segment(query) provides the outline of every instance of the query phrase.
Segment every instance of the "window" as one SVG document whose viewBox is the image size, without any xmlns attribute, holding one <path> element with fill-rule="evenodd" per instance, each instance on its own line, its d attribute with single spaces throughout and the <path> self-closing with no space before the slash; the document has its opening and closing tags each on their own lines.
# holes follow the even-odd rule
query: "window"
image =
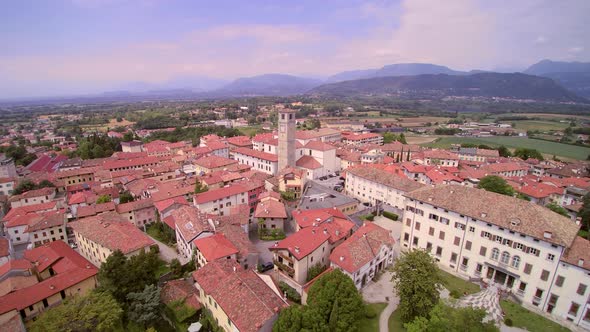
<svg viewBox="0 0 590 332">
<path fill-rule="evenodd" d="M 430 213 L 429 215 L 429 219 L 438 221 L 439 220 L 439 216 L 435 214 Z"/>
<path fill-rule="evenodd" d="M 491 238 L 491 234 L 488 232 L 483 231 L 482 233 L 482 237 L 489 239 Z"/>
<path fill-rule="evenodd" d="M 517 290 L 524 292 L 526 289 L 527 283 L 521 281 L 519 285 L 519 289 Z"/>
<path fill-rule="evenodd" d="M 516 246 L 515 247 L 520 250 L 524 250 L 524 245 L 521 243 L 516 243 Z"/>
<path fill-rule="evenodd" d="M 468 263 L 469 259 L 464 257 L 462 261 L 462 266 L 466 268 L 468 265 Z"/>
<path fill-rule="evenodd" d="M 510 263 L 509 262 L 510 256 L 508 252 L 504 251 L 502 254 L 501 259 L 501 263 L 506 264 Z"/>
<path fill-rule="evenodd" d="M 587 287 L 587 286 L 583 284 L 579 284 L 577 291 L 577 294 L 582 295 L 584 295 L 586 291 Z"/>
<path fill-rule="evenodd" d="M 487 254 L 487 248 L 482 246 L 480 249 L 480 255 L 485 257 Z"/>
<path fill-rule="evenodd" d="M 549 277 L 550 272 L 546 270 L 543 270 L 541 274 L 541 275 L 540 279 L 544 281 L 547 281 Z"/>
<path fill-rule="evenodd" d="M 430 236 L 434 236 L 435 229 L 432 227 L 430 227 L 429 230 L 429 234 Z"/>
<path fill-rule="evenodd" d="M 455 263 L 456 263 L 457 259 L 457 255 L 456 253 L 452 253 L 450 260 L 450 262 Z"/>
<path fill-rule="evenodd" d="M 413 240 L 413 244 L 414 246 L 418 246 L 419 237 L 418 239 L 418 237 L 414 237 Z"/>
<path fill-rule="evenodd" d="M 441 217 L 440 218 L 440 222 L 446 225 L 449 225 L 450 222 L 449 219 Z"/>
<path fill-rule="evenodd" d="M 511 266 L 517 269 L 519 268 L 520 262 L 520 257 L 515 255 L 515 256 L 512 257 L 512 261 Z"/>
<path fill-rule="evenodd" d="M 555 283 L 556 286 L 561 287 L 562 287 L 563 283 L 564 283 L 565 279 L 563 276 L 559 275 L 560 276 L 557 276 Z"/>
<path fill-rule="evenodd" d="M 431 252 L 432 250 L 432 243 L 428 242 L 427 243 L 426 250 L 427 252 Z"/>
<path fill-rule="evenodd" d="M 457 237 L 457 235 L 454 239 L 454 245 L 459 246 L 460 244 L 460 237 Z"/>
<path fill-rule="evenodd" d="M 498 260 L 499 254 L 499 249 L 495 248 L 493 248 L 491 256 L 492 261 L 493 260 Z"/>
<path fill-rule="evenodd" d="M 539 252 L 540 253 L 538 249 L 530 247 L 529 246 L 528 251 L 529 253 L 533 255 L 539 256 Z"/>
<path fill-rule="evenodd" d="M 501 244 L 502 244 L 503 240 L 503 238 L 499 236 L 495 236 L 495 242 Z"/>
<path fill-rule="evenodd" d="M 439 245 L 436 250 L 436 254 L 437 256 L 441 256 L 442 254 L 442 250 L 443 250 Z"/>
<path fill-rule="evenodd" d="M 416 222 L 415 227 L 416 230 L 420 230 L 420 222 Z"/>
<path fill-rule="evenodd" d="M 577 315 L 579 308 L 579 304 L 572 302 L 569 310 L 568 314 L 572 316 L 577 316 Z"/>
<path fill-rule="evenodd" d="M 465 225 L 461 223 L 455 222 L 455 228 L 457 228 L 463 230 L 465 229 Z"/>
<path fill-rule="evenodd" d="M 555 255 L 550 253 L 548 254 L 547 255 L 547 260 L 553 261 L 555 257 Z"/>
<path fill-rule="evenodd" d="M 471 250 L 472 246 L 472 242 L 470 241 L 466 241 L 465 245 L 465 249 L 469 251 Z"/>
<path fill-rule="evenodd" d="M 408 233 L 404 233 L 404 242 L 408 242 L 409 240 L 409 234 Z"/>
<path fill-rule="evenodd" d="M 439 235 L 439 239 L 444 240 L 445 236 L 445 232 L 441 231 L 440 231 Z"/>
<path fill-rule="evenodd" d="M 412 219 L 408 218 L 406 220 L 406 226 L 411 226 L 411 220 Z"/>
<path fill-rule="evenodd" d="M 585 315 L 583 319 L 585 320 L 583 321 L 590 322 L 590 309 L 588 310 L 587 310 Z"/>
<path fill-rule="evenodd" d="M 478 263 L 476 266 L 476 272 L 481 273 L 483 268 L 483 265 Z"/>
<path fill-rule="evenodd" d="M 471 226 L 469 228 L 469 232 L 473 233 L 474 231 L 475 233 L 475 227 Z"/>
</svg>

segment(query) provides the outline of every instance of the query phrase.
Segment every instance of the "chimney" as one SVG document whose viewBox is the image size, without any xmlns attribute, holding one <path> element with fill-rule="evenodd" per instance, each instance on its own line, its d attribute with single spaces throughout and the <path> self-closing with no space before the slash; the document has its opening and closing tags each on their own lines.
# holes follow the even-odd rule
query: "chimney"
<svg viewBox="0 0 590 332">
<path fill-rule="evenodd" d="M 326 236 L 328 233 L 328 232 L 326 228 L 324 228 L 323 232 Z"/>
<path fill-rule="evenodd" d="M 544 238 L 549 239 L 553 238 L 552 237 L 552 233 L 548 231 L 545 231 L 544 234 Z"/>
<path fill-rule="evenodd" d="M 295 252 L 298 253 L 300 252 L 300 248 L 297 246 L 295 246 Z"/>
<path fill-rule="evenodd" d="M 345 257 L 344 259 L 344 256 L 340 256 L 339 258 L 341 262 L 344 261 Z"/>
<path fill-rule="evenodd" d="M 235 273 L 237 269 L 236 268 L 234 265 L 233 270 L 234 274 Z"/>
</svg>

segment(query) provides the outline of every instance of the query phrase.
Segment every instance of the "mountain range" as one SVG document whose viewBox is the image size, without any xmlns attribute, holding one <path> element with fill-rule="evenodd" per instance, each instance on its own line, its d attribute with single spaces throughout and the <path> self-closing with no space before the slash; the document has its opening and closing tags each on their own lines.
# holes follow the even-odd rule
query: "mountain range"
<svg viewBox="0 0 590 332">
<path fill-rule="evenodd" d="M 380 68 L 346 71 L 335 74 L 323 80 L 283 74 L 268 74 L 239 78 L 231 82 L 210 77 L 190 76 L 175 78 L 161 84 L 154 84 L 139 82 L 132 82 L 119 87 L 107 95 L 156 95 L 160 96 L 177 95 L 192 95 L 212 97 L 259 96 L 284 96 L 310 93 L 316 95 L 341 95 L 346 92 L 360 94 L 389 94 L 402 91 L 413 91 L 413 95 L 436 96 L 452 95 L 497 97 L 525 99 L 584 102 L 588 101 L 577 96 L 590 98 L 590 63 L 572 62 L 558 62 L 547 60 L 542 60 L 518 74 L 488 72 L 479 70 L 463 71 L 454 70 L 445 66 L 423 63 L 404 63 L 387 65 Z"/>
</svg>

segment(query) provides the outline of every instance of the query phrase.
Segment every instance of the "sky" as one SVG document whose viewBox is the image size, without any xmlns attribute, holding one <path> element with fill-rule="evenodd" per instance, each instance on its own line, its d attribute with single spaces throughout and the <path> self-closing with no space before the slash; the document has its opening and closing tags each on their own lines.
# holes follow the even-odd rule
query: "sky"
<svg viewBox="0 0 590 332">
<path fill-rule="evenodd" d="M 377 68 L 387 64 L 411 62 L 435 63 L 459 70 L 521 70 L 542 59 L 569 61 L 590 61 L 590 19 L 590 0 L 407 0 L 383 1 L 311 0 L 286 1 L 111 0 L 0 0 L 0 98 L 18 98 L 34 96 L 70 95 L 116 90 L 141 82 L 157 85 L 184 78 L 201 77 L 231 79 L 268 73 L 280 73 L 321 78 L 346 70 Z"/>
</svg>

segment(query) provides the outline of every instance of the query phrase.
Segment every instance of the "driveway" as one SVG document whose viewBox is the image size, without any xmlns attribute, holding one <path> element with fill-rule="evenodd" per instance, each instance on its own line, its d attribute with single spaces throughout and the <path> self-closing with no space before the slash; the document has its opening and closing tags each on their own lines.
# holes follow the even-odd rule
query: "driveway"
<svg viewBox="0 0 590 332">
<path fill-rule="evenodd" d="M 185 264 L 190 260 L 187 258 L 185 258 L 181 255 L 177 254 L 176 249 L 170 247 L 145 233 L 148 237 L 149 237 L 158 245 L 159 249 L 159 254 L 160 258 L 169 263 L 170 263 L 171 260 L 175 258 L 179 260 L 181 264 Z"/>
<path fill-rule="evenodd" d="M 366 302 L 373 303 L 388 303 L 387 307 L 382 312 L 379 319 L 380 332 L 388 332 L 388 321 L 391 314 L 397 307 L 399 303 L 399 298 L 395 292 L 391 280 L 393 273 L 386 270 L 379 278 L 376 282 L 370 282 L 362 291 L 363 298 Z"/>
<path fill-rule="evenodd" d="M 381 216 L 376 216 L 374 219 L 374 223 L 381 227 L 382 227 L 390 231 L 396 242 L 394 246 L 394 250 L 397 256 L 400 252 L 400 242 L 402 230 L 403 225 L 401 221 L 394 221 L 385 217 Z"/>
<path fill-rule="evenodd" d="M 263 241 L 259 240 L 257 234 L 251 234 L 250 238 L 252 243 L 253 243 L 257 250 L 259 254 L 259 262 L 261 263 L 272 262 L 273 260 L 273 254 L 267 249 L 274 245 L 275 241 Z"/>
</svg>

